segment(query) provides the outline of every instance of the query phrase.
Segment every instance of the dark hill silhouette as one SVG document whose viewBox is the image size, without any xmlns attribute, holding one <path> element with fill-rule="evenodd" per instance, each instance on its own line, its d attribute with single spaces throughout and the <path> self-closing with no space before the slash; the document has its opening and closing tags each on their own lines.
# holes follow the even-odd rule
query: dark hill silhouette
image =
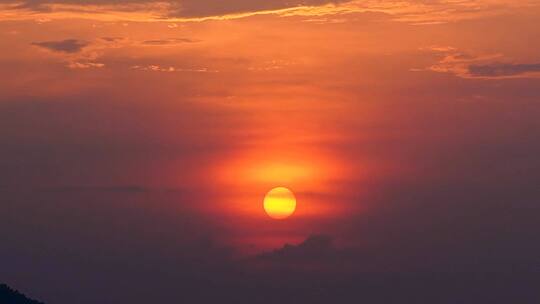
<svg viewBox="0 0 540 304">
<path fill-rule="evenodd" d="M 0 284 L 0 303 L 3 304 L 44 304 L 44 303 L 34 300 L 28 298 L 22 294 L 17 291 L 12 289 L 8 286 L 4 284 Z"/>
</svg>

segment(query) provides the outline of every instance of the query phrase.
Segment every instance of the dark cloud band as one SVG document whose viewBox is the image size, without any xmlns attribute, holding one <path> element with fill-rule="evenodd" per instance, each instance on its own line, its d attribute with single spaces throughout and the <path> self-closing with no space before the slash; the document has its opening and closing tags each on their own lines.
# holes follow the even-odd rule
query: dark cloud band
<svg viewBox="0 0 540 304">
<path fill-rule="evenodd" d="M 494 63 L 496 64 L 478 65 L 472 65 L 468 67 L 470 75 L 478 77 L 497 77 L 514 76 L 529 73 L 540 72 L 540 63 L 522 64 L 508 64 Z"/>
<path fill-rule="evenodd" d="M 76 53 L 82 50 L 85 47 L 89 44 L 86 42 L 75 39 L 65 39 L 67 40 L 56 41 L 34 42 L 31 44 L 52 51 L 66 53 Z"/>
</svg>

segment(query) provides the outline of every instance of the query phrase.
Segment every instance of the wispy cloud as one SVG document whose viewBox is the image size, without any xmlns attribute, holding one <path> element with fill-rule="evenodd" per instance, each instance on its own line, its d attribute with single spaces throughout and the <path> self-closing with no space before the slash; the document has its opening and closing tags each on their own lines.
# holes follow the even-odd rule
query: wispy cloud
<svg viewBox="0 0 540 304">
<path fill-rule="evenodd" d="M 433 46 L 426 48 L 421 48 L 422 51 L 432 52 L 438 55 L 439 59 L 436 63 L 425 68 L 421 68 L 413 69 L 413 71 L 430 71 L 440 73 L 450 73 L 462 78 L 493 79 L 516 78 L 535 78 L 540 76 L 540 63 L 515 63 L 500 53 L 480 54 L 469 51 L 463 51 L 453 47 L 447 46 Z"/>
<path fill-rule="evenodd" d="M 146 45 L 154 46 L 167 45 L 173 45 L 185 43 L 193 43 L 198 42 L 197 40 L 186 38 L 172 38 L 168 39 L 162 39 L 150 40 L 142 41 L 141 44 Z"/>
<path fill-rule="evenodd" d="M 94 41 L 84 41 L 72 38 L 63 40 L 55 41 L 34 42 L 30 44 L 50 51 L 62 56 L 64 62 L 66 67 L 72 69 L 80 69 L 103 68 L 106 64 L 100 61 L 109 49 L 121 48 L 126 47 L 130 48 L 137 47 L 143 47 L 176 46 L 182 44 L 199 42 L 199 40 L 188 38 L 176 38 L 145 40 L 133 40 L 123 37 L 111 36 L 96 38 Z M 218 71 L 205 68 L 192 68 L 166 67 L 155 65 L 148 65 L 142 66 L 136 65 L 131 68 L 133 69 L 150 71 L 171 72 L 216 72 Z"/>
<path fill-rule="evenodd" d="M 82 69 L 97 68 L 101 68 L 105 67 L 105 64 L 104 63 L 92 62 L 70 62 L 67 66 L 72 69 Z"/>
<path fill-rule="evenodd" d="M 345 16 L 356 13 L 375 12 L 387 14 L 395 21 L 421 25 L 437 24 L 500 14 L 507 13 L 510 9 L 531 7 L 540 5 L 537 1 L 531 0 L 518 1 L 502 0 L 451 0 L 429 1 L 415 0 L 403 1 L 367 0 L 363 1 L 355 0 L 312 0 L 302 1 L 266 0 L 262 1 L 249 0 L 219 1 L 187 0 L 180 3 L 173 1 L 122 0 L 113 2 L 101 1 L 87 1 L 83 4 L 74 0 L 29 0 L 21 2 L 10 2 L 0 5 L 0 18 L 5 20 L 46 18 L 50 19 L 72 17 L 82 17 L 105 21 L 117 21 L 170 22 L 169 27 L 174 27 L 177 22 L 234 19 L 258 15 L 275 15 L 283 17 L 300 16 L 312 20 L 320 20 L 324 16 L 333 16 L 337 18 L 324 19 L 342 22 L 346 20 Z"/>
<path fill-rule="evenodd" d="M 171 66 L 149 65 L 139 66 L 141 65 L 136 65 L 131 67 L 131 69 L 136 70 L 144 71 L 159 72 L 182 72 L 205 73 L 215 73 L 220 72 L 217 70 L 213 70 L 205 67 L 197 68 L 184 68 Z"/>
</svg>

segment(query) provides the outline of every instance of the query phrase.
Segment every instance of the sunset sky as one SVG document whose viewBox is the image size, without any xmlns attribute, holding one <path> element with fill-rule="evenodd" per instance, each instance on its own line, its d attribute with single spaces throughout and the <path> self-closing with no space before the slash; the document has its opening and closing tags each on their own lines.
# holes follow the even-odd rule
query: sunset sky
<svg viewBox="0 0 540 304">
<path fill-rule="evenodd" d="M 334 0 L 0 0 L 0 282 L 11 285 L 48 304 L 239 303 L 359 303 L 500 304 L 539 303 L 540 255 L 540 0 Z M 296 197 L 296 211 L 286 219 L 273 219 L 263 209 L 264 195 L 274 187 L 287 187 Z"/>
</svg>

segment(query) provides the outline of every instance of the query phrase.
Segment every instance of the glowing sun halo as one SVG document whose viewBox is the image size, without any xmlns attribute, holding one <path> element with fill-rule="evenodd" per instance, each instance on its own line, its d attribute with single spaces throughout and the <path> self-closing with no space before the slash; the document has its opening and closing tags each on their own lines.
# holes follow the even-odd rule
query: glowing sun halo
<svg viewBox="0 0 540 304">
<path fill-rule="evenodd" d="M 275 219 L 284 219 L 292 215 L 296 208 L 296 199 L 293 193 L 288 189 L 284 187 L 279 187 L 271 189 L 265 196 L 264 201 L 264 209 L 267 214 L 271 217 Z"/>
</svg>

